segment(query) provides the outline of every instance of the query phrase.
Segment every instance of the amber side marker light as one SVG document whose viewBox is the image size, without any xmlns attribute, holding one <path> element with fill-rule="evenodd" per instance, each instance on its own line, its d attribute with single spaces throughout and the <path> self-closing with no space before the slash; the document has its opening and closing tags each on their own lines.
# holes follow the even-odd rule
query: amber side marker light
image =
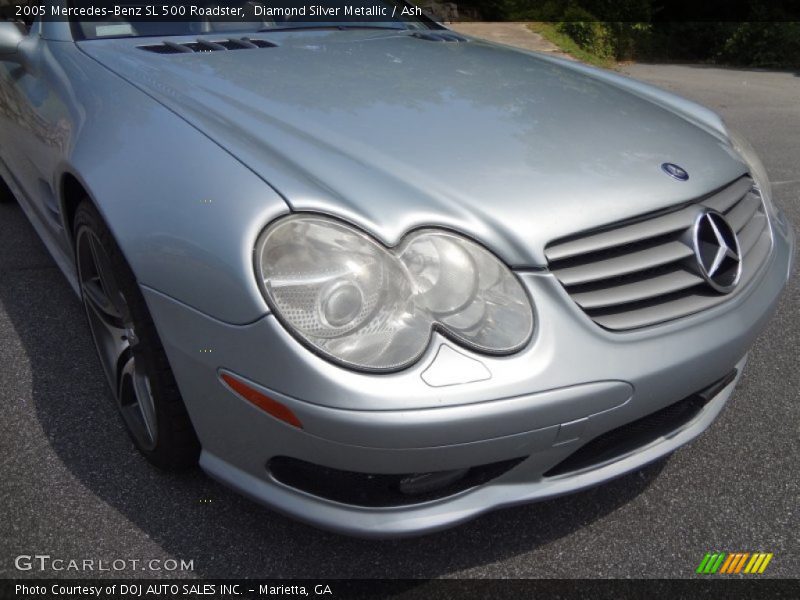
<svg viewBox="0 0 800 600">
<path fill-rule="evenodd" d="M 254 405 L 276 418 L 297 428 L 303 429 L 303 425 L 297 417 L 289 408 L 249 386 L 243 382 L 226 373 L 222 373 L 221 378 L 234 392 Z"/>
</svg>

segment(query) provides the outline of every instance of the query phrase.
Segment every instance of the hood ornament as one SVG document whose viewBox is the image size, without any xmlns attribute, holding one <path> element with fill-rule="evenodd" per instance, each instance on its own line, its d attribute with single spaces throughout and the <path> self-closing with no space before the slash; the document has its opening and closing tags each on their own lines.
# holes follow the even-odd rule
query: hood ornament
<svg viewBox="0 0 800 600">
<path fill-rule="evenodd" d="M 661 168 L 666 174 L 675 179 L 679 181 L 685 182 L 689 179 L 689 175 L 687 171 L 678 165 L 671 163 L 662 163 Z"/>
<path fill-rule="evenodd" d="M 738 238 L 735 231 L 721 213 L 711 210 L 707 210 L 699 214 L 695 222 L 693 232 L 693 246 L 696 263 L 701 275 L 714 290 L 721 293 L 729 293 L 738 285 L 742 272 L 742 254 Z"/>
</svg>

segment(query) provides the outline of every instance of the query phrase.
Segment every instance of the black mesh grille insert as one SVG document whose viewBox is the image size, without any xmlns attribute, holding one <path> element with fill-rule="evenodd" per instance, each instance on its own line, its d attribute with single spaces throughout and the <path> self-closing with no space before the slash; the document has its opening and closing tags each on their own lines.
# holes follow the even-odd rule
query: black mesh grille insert
<svg viewBox="0 0 800 600">
<path fill-rule="evenodd" d="M 155 53 L 160 54 L 180 54 L 185 52 L 178 47 L 168 45 L 164 44 L 159 44 L 157 45 L 138 46 L 139 48 L 146 51 Z"/>
<path fill-rule="evenodd" d="M 546 477 L 552 477 L 594 466 L 624 455 L 677 430 L 691 421 L 711 399 L 735 379 L 737 371 L 734 369 L 730 374 L 705 389 L 651 414 L 600 435 L 587 443 L 543 475 Z"/>
<path fill-rule="evenodd" d="M 463 43 L 468 41 L 468 39 L 456 34 L 449 32 L 431 31 L 429 32 L 417 32 L 411 35 L 412 37 L 427 41 L 455 43 Z"/>
<path fill-rule="evenodd" d="M 523 461 L 526 457 L 469 468 L 462 473 L 453 471 L 453 476 L 457 478 L 436 489 L 426 491 L 423 486 L 420 493 L 408 493 L 401 490 L 401 485 L 407 489 L 409 479 L 421 474 L 405 474 L 393 475 L 360 473 L 329 468 L 289 457 L 275 457 L 269 461 L 267 468 L 276 480 L 286 485 L 319 497 L 346 504 L 369 507 L 385 507 L 415 504 L 443 498 L 486 483 L 505 473 Z M 447 479 L 448 472 L 430 473 L 442 477 L 443 481 Z"/>
<path fill-rule="evenodd" d="M 232 50 L 238 50 L 264 48 L 273 48 L 277 45 L 266 40 L 243 37 L 241 38 L 231 38 L 219 40 L 198 39 L 196 42 L 175 43 L 168 40 L 161 44 L 139 46 L 140 49 L 151 52 L 161 54 L 199 53 Z"/>
</svg>

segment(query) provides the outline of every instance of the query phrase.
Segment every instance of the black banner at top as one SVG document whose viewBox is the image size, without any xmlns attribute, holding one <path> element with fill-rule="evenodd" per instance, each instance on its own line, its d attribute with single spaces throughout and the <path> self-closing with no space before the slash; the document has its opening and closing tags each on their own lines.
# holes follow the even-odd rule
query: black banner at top
<svg viewBox="0 0 800 600">
<path fill-rule="evenodd" d="M 31 21 L 37 18 L 51 21 L 136 22 L 157 21 L 260 22 L 268 26 L 310 23 L 381 23 L 426 22 L 430 19 L 467 21 L 476 20 L 572 21 L 635 22 L 647 23 L 668 22 L 800 22 L 800 0 L 611 0 L 464 0 L 452 2 L 440 0 L 242 0 L 0 0 L 0 17 L 13 20 Z"/>
</svg>

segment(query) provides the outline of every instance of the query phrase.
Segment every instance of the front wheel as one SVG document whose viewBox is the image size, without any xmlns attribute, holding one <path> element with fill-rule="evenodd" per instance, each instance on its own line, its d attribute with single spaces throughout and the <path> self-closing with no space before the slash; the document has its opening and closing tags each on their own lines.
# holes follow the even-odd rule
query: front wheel
<svg viewBox="0 0 800 600">
<path fill-rule="evenodd" d="M 85 199 L 77 209 L 74 221 L 76 263 L 82 298 L 98 354 L 123 421 L 136 447 L 152 463 L 161 468 L 172 469 L 186 468 L 196 464 L 199 456 L 200 446 L 188 416 L 161 342 L 133 273 L 96 208 Z"/>
</svg>

